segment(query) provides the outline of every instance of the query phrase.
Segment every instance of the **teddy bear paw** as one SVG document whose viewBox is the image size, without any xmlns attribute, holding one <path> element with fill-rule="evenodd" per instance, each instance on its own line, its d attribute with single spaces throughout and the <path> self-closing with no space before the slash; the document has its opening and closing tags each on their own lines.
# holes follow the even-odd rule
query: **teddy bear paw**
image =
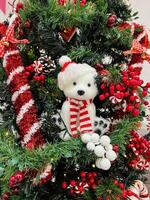
<svg viewBox="0 0 150 200">
<path fill-rule="evenodd" d="M 100 116 L 101 117 L 96 117 L 94 123 L 94 132 L 100 134 L 98 135 L 102 135 L 106 133 L 107 133 L 110 127 L 110 121 L 106 119 L 104 119 L 104 118 Z"/>
</svg>

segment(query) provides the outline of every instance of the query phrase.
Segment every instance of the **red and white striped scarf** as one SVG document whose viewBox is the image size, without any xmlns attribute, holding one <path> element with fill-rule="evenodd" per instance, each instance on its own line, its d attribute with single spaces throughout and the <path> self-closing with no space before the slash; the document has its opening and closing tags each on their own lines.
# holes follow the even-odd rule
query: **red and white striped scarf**
<svg viewBox="0 0 150 200">
<path fill-rule="evenodd" d="M 67 99 L 70 103 L 70 123 L 71 133 L 73 137 L 78 137 L 78 118 L 79 120 L 79 124 L 80 132 L 81 134 L 87 132 L 91 133 L 93 132 L 92 127 L 92 125 L 89 113 L 87 107 L 88 104 L 93 102 L 91 101 L 93 100 L 87 100 L 89 101 L 83 100 L 79 100 L 72 98 L 67 98 Z"/>
</svg>

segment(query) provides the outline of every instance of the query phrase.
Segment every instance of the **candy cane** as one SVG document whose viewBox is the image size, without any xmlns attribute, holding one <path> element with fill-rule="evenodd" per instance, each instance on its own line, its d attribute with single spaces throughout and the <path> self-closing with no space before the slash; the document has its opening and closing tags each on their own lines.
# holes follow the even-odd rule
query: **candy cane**
<svg viewBox="0 0 150 200">
<path fill-rule="evenodd" d="M 18 17 L 14 15 L 11 19 L 10 25 L 9 26 L 6 32 L 0 42 L 0 57 L 3 57 L 3 66 L 5 73 L 7 77 L 7 84 L 9 87 L 10 91 L 12 94 L 12 102 L 14 106 L 16 113 L 17 117 L 16 118 L 16 124 L 18 125 L 21 142 L 22 145 L 28 148 L 34 148 L 44 144 L 44 140 L 40 130 L 41 124 L 37 114 L 37 110 L 33 99 L 29 84 L 29 82 L 25 73 L 25 71 L 20 53 L 16 46 L 16 44 L 20 43 L 24 43 L 25 44 L 29 42 L 26 40 L 19 40 L 15 38 L 14 37 L 14 31 L 16 24 L 16 17 Z"/>
<path fill-rule="evenodd" d="M 127 197 L 131 200 L 150 200 L 148 190 L 146 186 L 142 181 L 138 180 L 136 180 L 133 186 L 130 186 L 129 190 L 133 192 L 134 193 L 130 196 Z"/>
</svg>

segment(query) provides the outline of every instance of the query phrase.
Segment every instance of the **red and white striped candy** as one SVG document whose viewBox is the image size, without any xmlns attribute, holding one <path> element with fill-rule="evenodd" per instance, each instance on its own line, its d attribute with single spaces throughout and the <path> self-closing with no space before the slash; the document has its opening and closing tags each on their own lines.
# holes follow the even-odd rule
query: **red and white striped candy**
<svg viewBox="0 0 150 200">
<path fill-rule="evenodd" d="M 138 180 L 136 180 L 133 186 L 130 186 L 129 190 L 133 192 L 134 193 L 130 196 L 127 197 L 131 200 L 150 200 L 150 198 L 147 187 L 146 186 L 142 181 Z"/>
</svg>

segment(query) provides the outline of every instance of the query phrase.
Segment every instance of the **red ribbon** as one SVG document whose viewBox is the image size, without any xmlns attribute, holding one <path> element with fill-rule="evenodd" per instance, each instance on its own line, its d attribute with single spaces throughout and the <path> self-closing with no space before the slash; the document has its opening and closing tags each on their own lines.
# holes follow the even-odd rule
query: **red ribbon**
<svg viewBox="0 0 150 200">
<path fill-rule="evenodd" d="M 137 39 L 134 39 L 132 43 L 132 46 L 130 50 L 126 51 L 123 52 L 125 56 L 132 54 L 140 54 L 144 53 L 146 49 L 143 47 Z"/>
<path fill-rule="evenodd" d="M 15 38 L 14 39 L 14 34 L 15 30 L 14 32 L 15 27 L 15 23 L 12 24 L 12 25 L 7 28 L 9 29 L 7 29 L 5 34 L 1 40 L 0 41 L 0 58 L 4 56 L 6 49 L 6 47 L 9 47 L 11 43 L 12 44 L 17 44 L 21 43 L 24 44 L 28 44 L 29 42 L 27 39 L 19 40 Z"/>
</svg>

